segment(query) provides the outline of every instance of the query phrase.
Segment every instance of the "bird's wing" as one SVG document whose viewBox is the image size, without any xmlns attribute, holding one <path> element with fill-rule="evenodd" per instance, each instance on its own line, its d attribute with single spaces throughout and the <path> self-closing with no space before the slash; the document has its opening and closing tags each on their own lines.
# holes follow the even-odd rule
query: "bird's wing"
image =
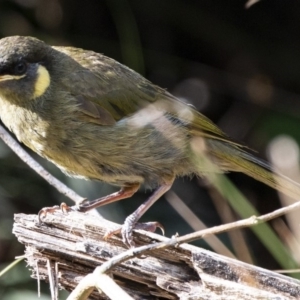
<svg viewBox="0 0 300 300">
<path fill-rule="evenodd" d="M 209 138 L 221 140 L 234 144 L 215 124 L 203 115 L 198 112 L 191 106 L 181 101 L 170 94 L 165 90 L 155 85 L 134 71 L 112 59 L 97 53 L 76 48 L 68 47 L 53 47 L 57 50 L 66 54 L 75 60 L 74 71 L 70 70 L 70 74 L 64 79 L 68 89 L 78 101 L 78 106 L 90 121 L 102 125 L 112 125 L 116 122 L 131 115 L 148 106 L 153 105 L 167 114 L 172 118 L 187 127 L 191 135 L 201 135 Z"/>
<path fill-rule="evenodd" d="M 88 115 L 99 115 L 101 125 L 110 125 L 126 117 L 131 115 L 148 104 L 153 103 L 157 100 L 158 94 L 154 86 L 140 75 L 119 63 L 103 55 L 94 52 L 68 47 L 55 47 L 55 49 L 72 57 L 75 63 L 68 65 L 73 65 L 73 70 L 71 69 L 69 74 L 64 79 L 64 83 L 69 91 L 77 98 L 80 106 Z"/>
</svg>

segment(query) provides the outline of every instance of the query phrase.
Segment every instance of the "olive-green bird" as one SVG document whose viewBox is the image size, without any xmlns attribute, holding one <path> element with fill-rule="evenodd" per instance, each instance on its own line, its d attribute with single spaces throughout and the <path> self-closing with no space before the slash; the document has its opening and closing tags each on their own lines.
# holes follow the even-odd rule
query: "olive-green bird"
<svg viewBox="0 0 300 300">
<path fill-rule="evenodd" d="M 102 181 L 122 187 L 120 191 L 99 199 L 81 204 L 73 208 L 80 211 L 85 211 L 99 206 L 130 197 L 143 185 L 154 190 L 150 198 L 125 220 L 122 230 L 123 242 L 133 246 L 132 230 L 139 227 L 154 231 L 158 224 L 154 223 L 138 224 L 138 220 L 152 204 L 171 188 L 174 179 L 178 176 L 195 174 L 202 176 L 217 169 L 201 168 L 195 162 L 195 155 L 204 156 L 221 171 L 240 171 L 294 198 L 300 198 L 300 186 L 280 175 L 273 175 L 267 165 L 246 152 L 243 147 L 231 141 L 216 125 L 189 105 L 182 102 L 163 89 L 153 84 L 132 70 L 110 58 L 94 52 L 70 47 L 52 47 L 33 37 L 14 36 L 0 39 L 0 115 L 3 122 L 16 136 L 19 140 L 43 157 L 51 161 L 65 173 L 71 176 Z M 47 208 L 40 213 L 47 213 Z"/>
</svg>

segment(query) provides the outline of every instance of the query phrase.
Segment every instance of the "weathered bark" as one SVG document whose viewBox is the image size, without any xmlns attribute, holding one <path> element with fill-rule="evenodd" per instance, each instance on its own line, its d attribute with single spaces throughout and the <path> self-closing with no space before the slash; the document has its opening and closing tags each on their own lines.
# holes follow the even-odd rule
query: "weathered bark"
<svg viewBox="0 0 300 300">
<path fill-rule="evenodd" d="M 135 299 L 277 299 L 300 299 L 300 281 L 260 268 L 228 258 L 200 248 L 185 244 L 178 247 L 155 250 L 141 258 L 134 258 L 114 267 L 110 272 L 116 282 L 122 287 Z M 26 248 L 25 252 L 29 268 L 33 271 L 33 277 L 48 281 L 49 273 L 58 283 L 59 287 L 69 290 L 73 290 L 80 280 L 104 262 L 127 249 L 119 237 L 115 236 L 106 241 L 102 238 L 106 232 L 116 228 L 115 224 L 101 218 L 81 213 L 72 212 L 67 214 L 58 213 L 46 215 L 46 223 L 39 224 L 37 216 L 20 214 L 15 216 L 14 233 L 20 242 L 24 244 Z M 134 236 L 137 246 L 164 240 L 166 238 L 150 233 L 135 233 Z M 107 299 L 106 296 L 95 291 L 89 299 Z M 49 264 L 53 272 L 49 272 Z"/>
</svg>

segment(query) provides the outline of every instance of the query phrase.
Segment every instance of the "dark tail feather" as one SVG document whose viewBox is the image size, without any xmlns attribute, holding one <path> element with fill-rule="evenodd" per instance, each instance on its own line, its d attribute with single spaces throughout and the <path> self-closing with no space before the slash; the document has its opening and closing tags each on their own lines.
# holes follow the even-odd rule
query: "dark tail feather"
<svg viewBox="0 0 300 300">
<path fill-rule="evenodd" d="M 209 143 L 210 147 L 210 154 L 214 157 L 221 161 L 225 162 L 228 167 L 228 170 L 242 172 L 253 178 L 266 184 L 284 194 L 296 200 L 300 200 L 300 185 L 287 177 L 273 170 L 271 166 L 265 162 L 244 151 L 243 150 L 221 142 L 213 140 Z"/>
</svg>

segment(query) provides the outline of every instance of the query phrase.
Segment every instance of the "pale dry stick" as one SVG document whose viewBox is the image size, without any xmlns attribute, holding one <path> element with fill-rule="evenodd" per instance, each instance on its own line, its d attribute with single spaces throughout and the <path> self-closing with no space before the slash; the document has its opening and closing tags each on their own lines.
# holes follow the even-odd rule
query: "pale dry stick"
<svg viewBox="0 0 300 300">
<path fill-rule="evenodd" d="M 36 267 L 37 273 L 36 271 L 37 279 L 37 289 L 38 297 L 39 299 L 41 295 L 40 284 L 40 278 L 39 274 L 38 261 L 36 261 Z"/>
<path fill-rule="evenodd" d="M 165 194 L 165 198 L 168 202 L 181 216 L 192 228 L 195 232 L 196 231 L 202 230 L 208 227 L 193 213 L 193 212 L 178 196 L 176 193 L 171 190 Z M 236 258 L 234 254 L 229 250 L 219 238 L 215 236 L 212 236 L 208 238 L 203 238 L 206 242 L 214 251 L 218 253 L 232 258 Z"/>
<path fill-rule="evenodd" d="M 76 203 L 82 202 L 85 199 L 79 195 L 65 185 L 53 176 L 47 171 L 29 155 L 11 135 L 5 130 L 3 126 L 0 125 L 0 137 L 18 156 L 36 172 L 43 178 L 51 185 L 57 189 L 58 191 L 66 196 Z"/>
<path fill-rule="evenodd" d="M 53 300 L 57 300 L 56 293 L 55 283 L 53 271 L 52 269 L 50 260 L 48 258 L 47 262 L 47 266 L 49 282 L 51 295 L 51 299 Z"/>
<path fill-rule="evenodd" d="M 93 273 L 85 276 L 79 283 L 66 300 L 87 300 L 90 295 L 93 292 L 94 288 L 98 288 L 99 293 L 104 293 L 112 300 L 135 300 L 130 296 L 118 285 L 116 283 L 111 277 L 105 274 L 98 274 L 97 276 Z M 96 267 L 95 271 L 98 269 Z"/>
</svg>

